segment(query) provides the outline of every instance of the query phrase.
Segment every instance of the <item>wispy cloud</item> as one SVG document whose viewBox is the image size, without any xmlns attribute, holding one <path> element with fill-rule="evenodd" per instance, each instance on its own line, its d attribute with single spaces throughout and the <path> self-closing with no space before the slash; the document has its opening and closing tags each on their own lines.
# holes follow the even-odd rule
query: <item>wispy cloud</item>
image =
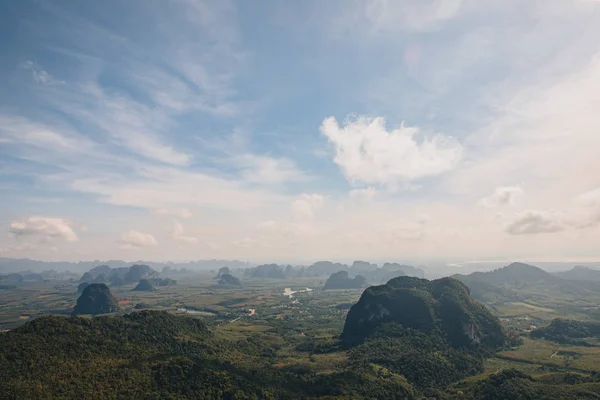
<svg viewBox="0 0 600 400">
<path fill-rule="evenodd" d="M 155 246 L 159 245 L 153 235 L 133 230 L 123 233 L 120 241 L 122 245 L 120 249 L 129 250 L 145 247 Z"/>
<path fill-rule="evenodd" d="M 64 84 L 65 82 L 57 79 L 50 74 L 41 67 L 32 61 L 24 61 L 20 66 L 21 68 L 30 70 L 33 78 L 36 83 L 45 85 L 49 85 Z"/>
<path fill-rule="evenodd" d="M 171 230 L 170 234 L 173 239 L 191 244 L 194 244 L 198 242 L 198 238 L 196 237 L 190 236 L 185 234 L 183 226 L 179 221 L 174 221 L 172 230 Z"/>
<path fill-rule="evenodd" d="M 484 207 L 491 208 L 505 206 L 510 205 L 514 205 L 517 197 L 524 193 L 520 187 L 503 186 L 501 187 L 497 187 L 492 195 L 485 197 L 480 200 L 479 205 Z"/>
</svg>

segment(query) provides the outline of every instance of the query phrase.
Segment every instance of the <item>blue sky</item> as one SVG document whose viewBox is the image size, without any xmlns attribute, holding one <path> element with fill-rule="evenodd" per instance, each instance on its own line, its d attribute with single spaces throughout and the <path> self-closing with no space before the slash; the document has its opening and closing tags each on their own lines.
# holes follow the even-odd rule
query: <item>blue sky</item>
<svg viewBox="0 0 600 400">
<path fill-rule="evenodd" d="M 480 260 L 598 260 L 600 245 L 600 116 L 600 2 L 591 0 L 502 1 L 488 0 L 245 2 L 177 0 L 167 1 L 23 1 L 0 4 L 0 194 L 0 255 L 52 260 L 240 258 L 255 261 L 309 262 L 319 259 L 351 260 L 356 258 L 426 263 Z"/>
</svg>

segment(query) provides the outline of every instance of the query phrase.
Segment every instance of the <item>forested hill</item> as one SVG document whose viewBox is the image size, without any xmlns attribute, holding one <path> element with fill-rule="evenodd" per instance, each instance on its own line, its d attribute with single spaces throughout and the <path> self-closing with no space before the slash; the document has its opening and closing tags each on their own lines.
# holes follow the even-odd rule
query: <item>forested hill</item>
<svg viewBox="0 0 600 400">
<path fill-rule="evenodd" d="M 351 368 L 346 364 L 326 374 L 315 374 L 274 365 L 277 360 L 272 342 L 259 340 L 260 334 L 239 338 L 219 338 L 200 320 L 189 317 L 176 316 L 160 311 L 142 311 L 122 316 L 107 316 L 91 318 L 42 317 L 11 331 L 0 333 L 0 398 L 13 399 L 91 399 L 108 398 L 131 399 L 288 399 L 311 398 L 346 399 L 352 398 L 413 399 L 414 390 L 403 378 L 395 375 L 377 376 L 373 368 Z"/>
<path fill-rule="evenodd" d="M 466 285 L 452 278 L 444 278 L 432 281 L 406 276 L 392 279 L 385 285 L 368 287 L 363 293 L 358 303 L 349 310 L 342 336 L 349 342 L 362 341 L 380 326 L 389 323 L 396 323 L 408 328 L 429 332 L 441 332 L 449 343 L 459 346 L 477 344 L 493 349 L 503 346 L 505 338 L 502 327 L 498 319 L 492 315 L 486 307 L 472 299 Z"/>
<path fill-rule="evenodd" d="M 385 285 L 368 287 L 363 293 L 358 303 L 353 306 L 348 313 L 342 336 L 343 342 L 352 347 L 350 357 L 356 364 L 374 364 L 383 366 L 392 372 L 403 376 L 413 385 L 419 388 L 442 387 L 467 376 L 482 372 L 484 360 L 508 342 L 499 321 L 481 304 L 471 298 L 467 287 L 459 281 L 447 278 L 432 281 L 406 276 L 392 279 Z"/>
</svg>

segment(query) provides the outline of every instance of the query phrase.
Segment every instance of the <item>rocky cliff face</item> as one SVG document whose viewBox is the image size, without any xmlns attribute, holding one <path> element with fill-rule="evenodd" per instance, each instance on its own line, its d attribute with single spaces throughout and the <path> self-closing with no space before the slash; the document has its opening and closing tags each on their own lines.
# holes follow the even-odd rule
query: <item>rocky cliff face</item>
<svg viewBox="0 0 600 400">
<path fill-rule="evenodd" d="M 94 283 L 88 285 L 83 291 L 77 302 L 72 314 L 74 315 L 85 314 L 90 314 L 94 315 L 99 314 L 110 313 L 118 311 L 118 305 L 117 301 L 111 293 L 108 287 L 102 283 Z"/>
<path fill-rule="evenodd" d="M 466 286 L 455 279 L 447 278 L 431 281 L 418 278 L 403 276 L 391 280 L 385 285 L 368 287 L 359 300 L 350 310 L 347 317 L 342 337 L 347 343 L 360 343 L 379 327 L 387 323 L 395 323 L 404 327 L 439 334 L 450 344 L 455 347 L 478 345 L 494 348 L 504 345 L 504 333 L 499 321 L 481 304 L 472 299 Z"/>
</svg>

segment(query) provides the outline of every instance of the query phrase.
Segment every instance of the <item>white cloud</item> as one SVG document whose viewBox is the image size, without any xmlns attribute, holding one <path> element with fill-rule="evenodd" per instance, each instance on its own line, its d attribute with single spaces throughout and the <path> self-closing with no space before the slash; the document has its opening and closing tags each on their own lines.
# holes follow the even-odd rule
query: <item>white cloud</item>
<svg viewBox="0 0 600 400">
<path fill-rule="evenodd" d="M 62 133 L 41 124 L 19 117 L 4 115 L 0 115 L 0 142 L 16 144 L 21 144 L 46 150 L 48 150 L 72 153 L 79 153 L 90 150 L 94 147 L 94 143 L 87 138 L 79 135 Z"/>
<path fill-rule="evenodd" d="M 354 189 L 350 190 L 349 194 L 350 198 L 357 199 L 363 198 L 364 199 L 373 199 L 377 192 L 376 188 L 370 187 L 366 187 L 368 188 L 358 189 Z"/>
<path fill-rule="evenodd" d="M 21 64 L 21 68 L 27 69 L 31 71 L 34 79 L 37 83 L 45 85 L 62 84 L 65 82 L 60 80 L 59 80 L 54 77 L 38 65 L 32 61 L 26 61 Z"/>
<path fill-rule="evenodd" d="M 484 207 L 491 208 L 505 206 L 510 205 L 514 205 L 516 198 L 524 193 L 520 187 L 503 186 L 496 188 L 493 194 L 480 200 L 479 205 Z"/>
<path fill-rule="evenodd" d="M 600 207 L 600 188 L 583 193 L 576 198 L 576 202 L 586 207 Z"/>
<path fill-rule="evenodd" d="M 272 220 L 266 220 L 268 221 L 263 221 L 258 223 L 256 227 L 260 230 L 270 231 L 274 231 L 280 228 L 280 224 L 276 221 Z"/>
<path fill-rule="evenodd" d="M 13 235 L 20 236 L 26 236 L 30 235 L 43 237 L 41 239 L 54 238 L 60 238 L 70 242 L 78 241 L 78 237 L 72 228 L 70 223 L 64 219 L 38 216 L 33 216 L 21 221 L 15 221 L 10 224 L 9 230 Z"/>
<path fill-rule="evenodd" d="M 278 184 L 288 182 L 305 180 L 307 177 L 303 172 L 299 170 L 291 160 L 284 158 L 275 158 L 263 156 L 258 156 L 250 154 L 246 154 L 239 156 L 234 156 L 233 162 L 242 168 L 242 175 L 245 180 L 249 182 L 261 184 Z"/>
<path fill-rule="evenodd" d="M 293 201 L 291 205 L 292 208 L 293 218 L 297 220 L 310 220 L 314 218 L 316 211 L 322 207 L 324 202 L 324 197 L 319 194 L 304 194 L 299 198 Z"/>
<path fill-rule="evenodd" d="M 335 34 L 339 35 L 347 30 L 361 29 L 361 33 L 365 30 L 371 34 L 386 34 L 399 31 L 423 31 L 435 29 L 442 23 L 453 18 L 459 13 L 463 0 L 427 0 L 419 1 L 383 0 L 361 1 L 347 1 L 341 11 L 336 6 L 336 14 L 331 22 Z"/>
<path fill-rule="evenodd" d="M 575 200 L 575 202 L 578 207 L 578 216 L 574 218 L 574 227 L 578 229 L 583 229 L 592 228 L 600 225 L 600 188 L 586 192 L 578 196 Z"/>
<path fill-rule="evenodd" d="M 245 238 L 238 240 L 233 241 L 232 244 L 237 247 L 246 248 L 250 248 L 255 246 L 257 242 L 253 239 L 249 237 L 245 237 Z"/>
<path fill-rule="evenodd" d="M 145 247 L 157 246 L 158 244 L 156 240 L 153 235 L 132 230 L 123 233 L 121 237 L 122 249 L 135 249 Z"/>
<path fill-rule="evenodd" d="M 152 211 L 153 214 L 157 216 L 173 216 L 185 219 L 191 218 L 193 215 L 191 211 L 189 209 L 185 208 L 180 208 L 170 209 L 164 208 L 160 208 Z"/>
<path fill-rule="evenodd" d="M 182 224 L 178 221 L 174 221 L 173 227 L 170 233 L 171 237 L 172 237 L 176 240 L 185 242 L 191 244 L 196 243 L 198 242 L 198 238 L 190 236 L 185 235 L 184 229 Z"/>
<path fill-rule="evenodd" d="M 242 182 L 214 177 L 208 174 L 168 167 L 145 166 L 137 170 L 137 174 L 132 176 L 123 176 L 115 174 L 88 176 L 78 179 L 69 178 L 68 183 L 73 190 L 99 195 L 102 200 L 108 204 L 135 206 L 152 210 L 161 209 L 173 209 L 186 208 L 192 205 L 231 210 L 247 210 L 279 202 L 285 199 L 275 193 L 245 187 Z"/>
<path fill-rule="evenodd" d="M 557 212 L 549 211 L 528 210 L 517 214 L 514 220 L 506 226 L 506 232 L 512 235 L 551 233 L 559 232 L 565 230 L 563 219 Z"/>
<path fill-rule="evenodd" d="M 385 126 L 385 121 L 382 117 L 375 118 L 361 117 L 348 121 L 344 127 L 340 128 L 335 118 L 329 117 L 324 120 L 321 126 L 321 133 L 326 136 L 334 146 L 336 151 L 334 161 L 342 170 L 348 180 L 352 183 L 381 184 L 392 185 L 429 176 L 437 175 L 452 169 L 457 166 L 462 157 L 463 150 L 461 145 L 451 137 L 437 134 L 430 138 L 425 138 L 419 142 L 416 137 L 420 130 L 415 127 L 401 127 L 388 132 Z"/>
</svg>

